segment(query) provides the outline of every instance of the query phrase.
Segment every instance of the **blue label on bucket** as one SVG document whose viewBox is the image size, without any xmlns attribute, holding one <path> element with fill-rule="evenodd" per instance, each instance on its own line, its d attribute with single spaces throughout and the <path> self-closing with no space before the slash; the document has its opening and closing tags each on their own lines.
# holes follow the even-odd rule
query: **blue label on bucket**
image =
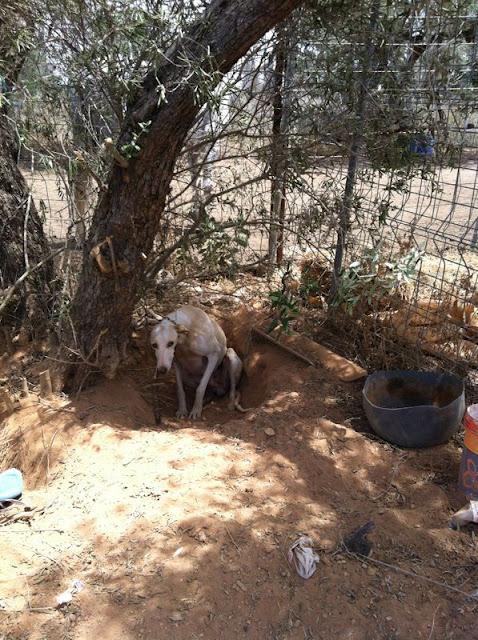
<svg viewBox="0 0 478 640">
<path fill-rule="evenodd" d="M 464 447 L 463 450 L 461 463 L 460 467 L 459 482 L 460 487 L 468 500 L 478 500 L 478 454 L 475 454 L 466 447 Z"/>
</svg>

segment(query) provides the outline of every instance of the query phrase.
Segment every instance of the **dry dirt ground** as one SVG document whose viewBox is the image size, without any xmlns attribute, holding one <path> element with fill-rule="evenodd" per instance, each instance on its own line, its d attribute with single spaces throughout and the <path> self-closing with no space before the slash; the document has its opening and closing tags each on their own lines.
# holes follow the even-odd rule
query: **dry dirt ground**
<svg viewBox="0 0 478 640">
<path fill-rule="evenodd" d="M 455 489 L 461 450 L 456 441 L 428 450 L 399 450 L 371 436 L 362 413 L 360 397 L 362 382 L 339 383 L 321 369 L 308 366 L 270 345 L 250 341 L 248 329 L 255 320 L 253 310 L 244 309 L 234 318 L 230 313 L 225 325 L 230 341 L 246 359 L 246 375 L 243 385 L 243 405 L 253 408 L 248 414 L 229 413 L 226 402 L 208 405 L 200 422 L 178 421 L 174 416 L 173 380 L 154 381 L 152 356 L 141 337 L 132 351 L 129 369 L 118 380 L 101 383 L 75 398 L 24 399 L 3 428 L 4 465 L 16 464 L 25 474 L 24 504 L 39 508 L 29 523 L 18 521 L 0 525 L 0 638 L 11 640 L 164 640 L 228 639 L 275 640 L 399 640 L 470 640 L 478 637 L 476 626 L 478 600 L 465 597 L 478 588 L 477 542 L 473 530 L 452 531 L 448 527 L 449 516 L 460 504 Z M 315 576 L 303 581 L 287 563 L 287 548 L 301 532 L 310 535 L 321 558 Z M 371 519 L 375 525 L 371 558 L 349 555 L 340 544 L 345 535 Z M 69 604 L 57 609 L 55 598 L 77 579 L 86 585 Z M 25 355 L 20 351 L 12 358 L 19 366 Z"/>
</svg>

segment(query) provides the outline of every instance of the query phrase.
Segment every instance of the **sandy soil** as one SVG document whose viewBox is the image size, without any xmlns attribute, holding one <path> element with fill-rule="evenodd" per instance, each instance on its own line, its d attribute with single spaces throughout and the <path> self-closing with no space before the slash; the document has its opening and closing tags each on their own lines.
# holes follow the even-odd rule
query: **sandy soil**
<svg viewBox="0 0 478 640">
<path fill-rule="evenodd" d="M 344 384 L 268 345 L 249 341 L 248 329 L 255 316 L 250 309 L 225 322 L 230 341 L 246 359 L 246 377 L 243 384 L 243 404 L 253 409 L 245 415 L 229 412 L 224 401 L 207 407 L 200 422 L 174 420 L 173 380 L 153 381 L 153 359 L 141 335 L 132 351 L 129 369 L 117 381 L 100 383 L 77 398 L 56 397 L 46 402 L 32 395 L 9 417 L 3 431 L 3 465 L 16 464 L 26 477 L 25 505 L 40 508 L 29 524 L 19 521 L 0 526 L 0 637 L 11 640 L 73 640 L 194 639 L 313 640 L 475 639 L 478 602 L 465 596 L 478 588 L 477 546 L 473 530 L 454 532 L 447 527 L 451 512 L 461 505 L 455 491 L 460 455 L 458 438 L 444 446 L 422 451 L 399 450 L 370 435 L 360 407 L 361 382 Z M 301 533 L 310 534 L 322 559 L 313 578 L 303 581 L 287 563 L 287 547 Z M 341 547 L 342 537 L 371 519 L 375 525 L 371 558 L 352 556 Z M 78 578 L 86 587 L 67 605 L 58 609 L 54 598 Z"/>
</svg>

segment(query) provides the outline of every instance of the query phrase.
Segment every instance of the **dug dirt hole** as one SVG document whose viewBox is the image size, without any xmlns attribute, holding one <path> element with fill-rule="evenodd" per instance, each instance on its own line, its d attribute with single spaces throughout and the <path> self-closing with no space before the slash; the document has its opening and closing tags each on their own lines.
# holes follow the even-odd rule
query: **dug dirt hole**
<svg viewBox="0 0 478 640">
<path fill-rule="evenodd" d="M 255 409 L 268 401 L 273 402 L 276 395 L 285 390 L 293 390 L 302 384 L 304 366 L 273 345 L 253 340 L 250 335 L 254 320 L 249 312 L 244 310 L 227 318 L 217 318 L 227 337 L 228 346 L 234 348 L 243 362 L 244 369 L 239 388 L 241 396 L 241 405 L 247 409 Z M 165 418 L 174 418 L 177 408 L 176 384 L 174 373 L 170 371 L 166 376 L 155 378 L 155 356 L 149 344 L 149 329 L 140 332 L 135 342 L 136 349 L 135 364 L 130 371 L 137 383 L 145 400 L 152 407 L 157 422 Z M 212 399 L 205 406 L 203 420 L 216 424 L 222 424 L 231 420 L 238 420 L 242 414 L 228 410 L 228 397 Z M 189 409 L 193 404 L 194 392 L 190 389 L 186 391 Z"/>
</svg>

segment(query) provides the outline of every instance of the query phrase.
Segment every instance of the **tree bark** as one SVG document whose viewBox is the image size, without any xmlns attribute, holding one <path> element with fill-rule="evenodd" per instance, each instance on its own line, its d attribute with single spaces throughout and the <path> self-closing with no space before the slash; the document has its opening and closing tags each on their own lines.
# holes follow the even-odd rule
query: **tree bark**
<svg viewBox="0 0 478 640">
<path fill-rule="evenodd" d="M 271 188 L 270 221 L 268 255 L 269 253 L 269 267 L 273 268 L 277 263 L 277 258 L 279 234 L 279 225 L 282 213 L 285 213 L 285 155 L 286 151 L 284 141 L 283 102 L 283 88 L 287 63 L 287 41 L 285 28 L 282 26 L 277 29 L 277 42 L 275 48 L 274 89 L 273 96 L 273 108 L 271 154 Z"/>
<path fill-rule="evenodd" d="M 5 114 L 0 114 L 0 289 L 6 291 L 30 268 L 45 259 L 43 266 L 33 272 L 13 297 L 2 315 L 1 322 L 7 325 L 16 326 L 26 323 L 34 335 L 41 335 L 45 331 L 50 312 L 49 308 L 52 296 L 51 285 L 54 274 L 52 260 L 47 260 L 50 252 L 43 230 L 43 226 L 24 178 L 16 163 L 16 145 L 10 123 Z"/>
<path fill-rule="evenodd" d="M 374 0 L 371 11 L 369 35 L 369 41 L 364 52 L 364 59 L 358 96 L 354 130 L 350 149 L 346 181 L 344 189 L 344 193 L 338 217 L 337 240 L 334 257 L 332 286 L 330 294 L 330 300 L 334 300 L 337 295 L 350 223 L 350 217 L 357 177 L 357 172 L 359 157 L 363 142 L 364 117 L 371 88 L 371 75 L 372 65 L 375 49 L 375 34 L 379 16 L 380 4 L 379 0 Z"/>
<path fill-rule="evenodd" d="M 271 199 L 270 210 L 271 224 L 269 240 L 269 263 L 270 267 L 282 265 L 284 254 L 284 229 L 286 206 L 286 177 L 289 161 L 289 125 L 291 106 L 291 86 L 295 63 L 295 49 L 296 43 L 291 40 L 295 22 L 289 20 L 288 24 L 281 25 L 277 30 L 277 41 L 275 54 L 272 141 L 271 148 Z"/>
<path fill-rule="evenodd" d="M 74 328 L 72 348 L 79 355 L 68 369 L 65 381 L 67 390 L 79 389 L 92 371 L 101 371 L 106 377 L 113 377 L 124 355 L 129 339 L 132 315 L 143 276 L 145 260 L 152 247 L 170 186 L 174 165 L 188 131 L 201 107 L 207 100 L 207 90 L 211 91 L 221 78 L 248 49 L 255 42 L 300 4 L 300 0 L 215 0 L 196 24 L 164 56 L 165 62 L 147 75 L 137 96 L 130 102 L 117 148 L 125 154 L 125 148 L 141 130 L 140 123 L 148 123 L 146 132 L 137 139 L 141 150 L 129 159 L 127 168 L 116 163 L 111 172 L 108 187 L 99 202 L 94 214 L 91 231 L 86 245 L 80 282 L 72 307 L 71 317 Z M 167 101 L 159 99 L 163 92 Z"/>
<path fill-rule="evenodd" d="M 3 324 L 16 326 L 27 323 L 29 329 L 36 336 L 44 333 L 49 318 L 52 299 L 51 283 L 54 275 L 53 262 L 48 259 L 50 252 L 41 221 L 24 178 L 17 165 L 18 148 L 12 122 L 8 116 L 10 93 L 17 80 L 27 54 L 26 50 L 15 47 L 16 32 L 22 28 L 27 28 L 30 23 L 28 12 L 24 12 L 21 18 L 7 6 L 0 14 L 0 81 L 3 77 L 5 93 L 0 90 L 0 295 L 0 300 L 26 271 L 31 270 L 31 274 L 13 295 L 1 314 L 0 320 Z M 31 269 L 37 264 L 44 262 L 38 269 Z"/>
</svg>

